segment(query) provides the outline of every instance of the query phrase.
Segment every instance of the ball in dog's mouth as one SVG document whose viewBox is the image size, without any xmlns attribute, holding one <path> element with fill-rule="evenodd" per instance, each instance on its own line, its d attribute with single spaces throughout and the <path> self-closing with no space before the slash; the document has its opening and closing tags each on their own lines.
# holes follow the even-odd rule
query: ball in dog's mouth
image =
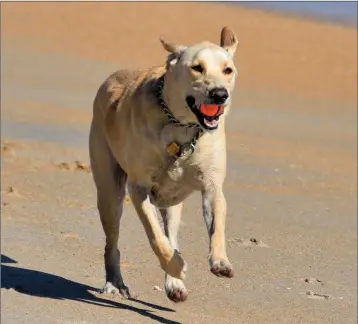
<svg viewBox="0 0 358 324">
<path fill-rule="evenodd" d="M 212 104 L 199 104 L 201 105 L 196 104 L 196 102 L 195 98 L 191 96 L 187 96 L 186 99 L 187 105 L 196 116 L 201 125 L 205 128 L 209 130 L 213 130 L 217 128 L 219 123 L 219 118 L 221 114 L 222 114 L 224 109 L 223 106 L 216 105 Z"/>
</svg>

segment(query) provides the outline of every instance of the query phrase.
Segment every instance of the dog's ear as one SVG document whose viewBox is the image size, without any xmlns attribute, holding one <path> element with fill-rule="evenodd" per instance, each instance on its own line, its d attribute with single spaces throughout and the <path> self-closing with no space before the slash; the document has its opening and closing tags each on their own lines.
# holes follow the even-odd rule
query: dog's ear
<svg viewBox="0 0 358 324">
<path fill-rule="evenodd" d="M 164 40 L 164 38 L 160 37 L 160 40 L 165 50 L 172 54 L 178 55 L 179 56 L 186 48 L 186 46 L 170 43 Z"/>
<path fill-rule="evenodd" d="M 169 52 L 171 54 L 168 56 L 167 63 L 167 68 L 176 64 L 181 55 L 183 51 L 185 51 L 187 47 L 182 45 L 179 45 L 167 42 L 161 37 L 160 40 L 165 50 Z"/>
<path fill-rule="evenodd" d="M 237 37 L 236 36 L 234 32 L 228 27 L 224 27 L 221 32 L 220 45 L 222 47 L 227 51 L 233 56 L 235 54 L 238 43 Z"/>
</svg>

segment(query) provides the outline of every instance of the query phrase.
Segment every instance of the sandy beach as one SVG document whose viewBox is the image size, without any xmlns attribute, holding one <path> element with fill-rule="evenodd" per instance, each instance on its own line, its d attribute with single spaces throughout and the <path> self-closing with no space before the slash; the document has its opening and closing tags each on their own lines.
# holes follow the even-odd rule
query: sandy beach
<svg viewBox="0 0 358 324">
<path fill-rule="evenodd" d="M 199 3 L 34 3 L 1 3 L 1 321 L 7 324 L 183 323 L 298 324 L 355 324 L 357 320 L 357 28 L 237 6 Z M 88 135 L 94 96 L 100 84 L 109 74 L 122 67 L 143 68 L 164 63 L 166 55 L 159 42 L 159 36 L 187 45 L 203 39 L 218 43 L 221 28 L 227 25 L 236 31 L 240 43 L 236 58 L 239 74 L 233 108 L 227 123 L 228 169 L 225 190 L 228 205 L 227 226 L 228 255 L 235 268 L 235 278 L 220 279 L 211 274 L 207 264 L 208 238 L 202 217 L 200 196 L 196 193 L 185 202 L 180 238 L 181 251 L 189 266 L 186 282 L 190 298 L 183 304 L 173 304 L 163 293 L 164 274 L 150 247 L 130 200 L 126 201 L 121 227 L 120 245 L 124 280 L 134 296 L 133 301 L 102 295 L 99 290 L 104 284 L 103 248 L 104 236 L 96 207 L 96 194 L 89 166 Z"/>
</svg>

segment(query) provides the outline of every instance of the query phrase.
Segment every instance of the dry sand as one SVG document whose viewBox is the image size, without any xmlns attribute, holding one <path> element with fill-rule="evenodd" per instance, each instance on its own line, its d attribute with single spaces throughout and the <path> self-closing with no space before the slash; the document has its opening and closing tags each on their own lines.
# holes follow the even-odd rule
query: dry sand
<svg viewBox="0 0 358 324">
<path fill-rule="evenodd" d="M 357 200 L 357 29 L 224 5 L 185 3 L 2 3 L 1 48 L 2 175 L 1 184 L 1 260 L 2 264 L 1 315 L 2 323 L 59 323 L 266 323 L 354 324 L 357 319 Z M 91 103 L 98 86 L 108 74 L 121 67 L 144 67 L 163 63 L 165 55 L 157 39 L 160 35 L 187 44 L 204 39 L 218 42 L 220 28 L 227 24 L 236 31 L 240 42 L 237 59 L 240 72 L 234 108 L 228 122 L 228 175 L 225 187 L 228 204 L 227 235 L 229 256 L 236 269 L 236 278 L 229 280 L 215 278 L 208 269 L 206 258 L 208 242 L 197 193 L 189 198 L 185 206 L 180 240 L 183 254 L 189 264 L 188 280 L 189 298 L 184 304 L 173 304 L 153 286 L 163 287 L 164 275 L 144 236 L 144 232 L 130 202 L 126 203 L 120 238 L 124 278 L 136 299 L 129 301 L 97 294 L 104 283 L 103 250 L 104 238 L 96 208 L 94 184 L 88 167 L 87 137 L 91 115 Z"/>
</svg>

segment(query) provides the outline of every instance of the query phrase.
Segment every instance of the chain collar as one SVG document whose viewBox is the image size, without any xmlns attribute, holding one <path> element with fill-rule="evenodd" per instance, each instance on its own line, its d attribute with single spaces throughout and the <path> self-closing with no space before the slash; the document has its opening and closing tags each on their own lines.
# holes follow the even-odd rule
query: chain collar
<svg viewBox="0 0 358 324">
<path fill-rule="evenodd" d="M 175 142 L 170 143 L 167 149 L 169 155 L 179 157 L 188 156 L 194 153 L 196 144 L 198 139 L 200 138 L 203 133 L 203 131 L 200 125 L 196 123 L 192 123 L 184 124 L 177 120 L 170 111 L 163 98 L 162 92 L 164 85 L 164 74 L 158 81 L 158 90 L 156 96 L 158 103 L 162 110 L 168 118 L 169 123 L 179 127 L 188 128 L 196 128 L 196 133 L 191 141 L 180 146 Z"/>
</svg>

